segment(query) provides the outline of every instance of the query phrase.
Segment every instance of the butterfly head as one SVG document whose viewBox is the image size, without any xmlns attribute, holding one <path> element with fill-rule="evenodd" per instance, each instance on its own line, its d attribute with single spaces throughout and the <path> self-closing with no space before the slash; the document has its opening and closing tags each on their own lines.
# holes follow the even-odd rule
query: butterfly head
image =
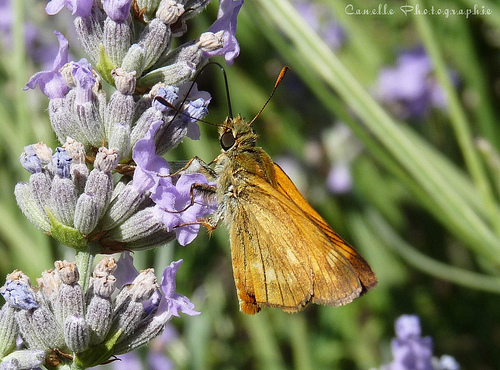
<svg viewBox="0 0 500 370">
<path fill-rule="evenodd" d="M 232 151 L 247 147 L 255 147 L 258 136 L 254 131 L 250 123 L 246 122 L 239 114 L 236 118 L 227 118 L 223 125 L 219 127 L 220 143 L 224 152 Z"/>
</svg>

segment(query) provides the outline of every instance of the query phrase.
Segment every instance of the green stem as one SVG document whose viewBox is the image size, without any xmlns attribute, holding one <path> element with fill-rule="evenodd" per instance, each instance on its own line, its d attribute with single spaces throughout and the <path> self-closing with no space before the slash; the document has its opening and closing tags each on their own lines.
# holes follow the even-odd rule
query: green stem
<svg viewBox="0 0 500 370">
<path fill-rule="evenodd" d="M 382 239 L 382 243 L 398 254 L 411 265 L 419 270 L 437 278 L 457 284 L 468 288 L 500 294 L 500 278 L 488 276 L 451 266 L 433 259 L 420 252 L 410 245 L 395 232 L 392 228 L 377 212 L 372 209 L 367 212 L 365 217 L 358 216 L 355 220 L 357 227 L 369 228 L 373 237 Z"/>
<path fill-rule="evenodd" d="M 495 204 L 496 204 L 492 188 L 478 154 L 475 148 L 473 136 L 470 130 L 471 125 L 466 120 L 467 115 L 462 106 L 456 91 L 451 81 L 449 73 L 444 61 L 435 37 L 427 17 L 423 16 L 415 16 L 414 19 L 427 51 L 433 62 L 438 80 L 446 94 L 450 120 L 463 155 L 466 167 L 482 197 L 485 205 L 488 209 L 489 220 L 494 227 L 498 235 L 500 235 L 500 219 Z M 414 6 L 424 7 L 420 0 L 410 0 Z"/>
<path fill-rule="evenodd" d="M 95 243 L 90 243 L 85 251 L 78 251 L 76 255 L 76 260 L 78 269 L 80 276 L 79 283 L 85 293 L 89 285 L 90 279 L 93 269 L 93 263 L 98 250 L 98 245 Z"/>
</svg>

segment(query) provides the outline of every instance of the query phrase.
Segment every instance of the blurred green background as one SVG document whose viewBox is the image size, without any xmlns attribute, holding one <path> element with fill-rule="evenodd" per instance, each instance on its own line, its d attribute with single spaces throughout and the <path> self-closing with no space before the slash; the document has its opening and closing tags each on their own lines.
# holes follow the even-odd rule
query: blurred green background
<svg viewBox="0 0 500 370">
<path fill-rule="evenodd" d="M 172 320 L 180 335 L 166 350 L 178 369 L 301 368 L 370 369 L 391 361 L 390 342 L 394 334 L 394 319 L 405 313 L 420 315 L 423 335 L 433 336 L 435 356 L 450 354 L 466 369 L 500 369 L 500 207 L 500 129 L 499 122 L 500 68 L 500 5 L 485 1 L 408 1 L 416 9 L 464 9 L 492 10 L 490 15 L 427 15 L 401 12 L 401 1 L 324 1 L 246 0 L 239 17 L 237 35 L 242 51 L 232 67 L 227 67 L 233 111 L 251 120 L 265 102 L 283 65 L 292 67 L 267 108 L 255 123 L 262 147 L 275 159 L 294 164 L 288 171 L 310 202 L 344 238 L 353 244 L 369 262 L 380 280 L 377 289 L 341 308 L 310 306 L 303 312 L 291 315 L 269 308 L 252 317 L 240 314 L 232 274 L 227 232 L 221 226 L 209 240 L 204 230 L 187 248 L 172 244 L 157 250 L 134 254 L 138 268 L 154 265 L 159 272 L 174 259 L 185 259 L 178 275 L 177 290 L 191 299 L 202 315 Z M 48 101 L 39 91 L 21 91 L 32 74 L 44 67 L 33 54 L 43 43 L 55 45 L 54 28 L 64 33 L 73 46 L 70 14 L 66 11 L 53 18 L 44 14 L 45 1 L 17 0 L 10 35 L 1 28 L 0 72 L 0 276 L 20 268 L 34 280 L 57 259 L 72 259 L 72 252 L 60 246 L 29 223 L 18 209 L 13 196 L 14 184 L 29 179 L 18 160 L 24 146 L 41 140 L 56 147 L 46 110 Z M 380 97 L 380 76 L 384 68 L 397 69 L 401 53 L 421 48 L 433 66 L 425 81 L 439 85 L 446 98 L 445 107 L 428 107 L 417 117 L 401 113 L 407 101 L 384 101 Z M 167 159 L 187 159 L 196 155 L 209 162 L 220 152 L 215 127 L 201 124 L 201 141 L 185 140 Z M 215 68 L 200 79 L 199 86 L 213 95 L 208 121 L 221 122 L 227 114 L 222 75 Z M 352 185 L 340 194 L 328 190 L 327 175 L 338 162 L 346 166 L 352 177 Z M 186 39 L 194 39 L 208 28 L 216 17 L 217 3 L 212 3 L 206 12 L 190 22 Z M 395 14 L 348 15 L 346 10 L 378 9 L 380 3 Z M 39 41 L 27 48 L 23 37 L 35 24 Z M 331 42 L 333 20 L 340 38 Z M 76 46 L 70 49 L 76 59 L 83 57 Z M 411 79 L 401 78 L 400 84 L 410 88 Z"/>
</svg>

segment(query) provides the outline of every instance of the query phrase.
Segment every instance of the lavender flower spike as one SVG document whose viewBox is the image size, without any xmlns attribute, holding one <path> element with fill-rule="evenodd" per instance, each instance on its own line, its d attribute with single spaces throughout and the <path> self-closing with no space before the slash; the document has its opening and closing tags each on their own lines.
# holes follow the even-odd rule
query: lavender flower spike
<svg viewBox="0 0 500 370">
<path fill-rule="evenodd" d="M 69 89 L 59 71 L 68 61 L 68 42 L 64 36 L 56 30 L 55 34 L 59 42 L 59 51 L 53 63 L 52 69 L 48 71 L 42 71 L 34 74 L 28 82 L 24 90 L 33 89 L 39 84 L 41 90 L 49 99 L 62 98 L 68 93 Z"/>
<path fill-rule="evenodd" d="M 239 54 L 240 48 L 235 36 L 237 25 L 237 16 L 244 2 L 243 0 L 234 1 L 232 0 L 220 0 L 218 18 L 208 30 L 208 32 L 217 33 L 223 30 L 223 44 L 222 48 L 212 51 L 205 52 L 205 57 L 220 56 L 224 55 L 227 65 L 232 65 L 233 61 Z"/>
</svg>

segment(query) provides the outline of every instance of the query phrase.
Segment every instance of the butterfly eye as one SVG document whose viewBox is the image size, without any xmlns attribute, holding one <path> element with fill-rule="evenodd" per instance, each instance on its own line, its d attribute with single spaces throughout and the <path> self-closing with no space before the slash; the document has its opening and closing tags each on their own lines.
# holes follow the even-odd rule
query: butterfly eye
<svg viewBox="0 0 500 370">
<path fill-rule="evenodd" d="M 221 136 L 220 141 L 222 149 L 226 151 L 231 148 L 234 144 L 235 143 L 235 139 L 232 132 L 231 131 L 227 131 Z"/>
</svg>

